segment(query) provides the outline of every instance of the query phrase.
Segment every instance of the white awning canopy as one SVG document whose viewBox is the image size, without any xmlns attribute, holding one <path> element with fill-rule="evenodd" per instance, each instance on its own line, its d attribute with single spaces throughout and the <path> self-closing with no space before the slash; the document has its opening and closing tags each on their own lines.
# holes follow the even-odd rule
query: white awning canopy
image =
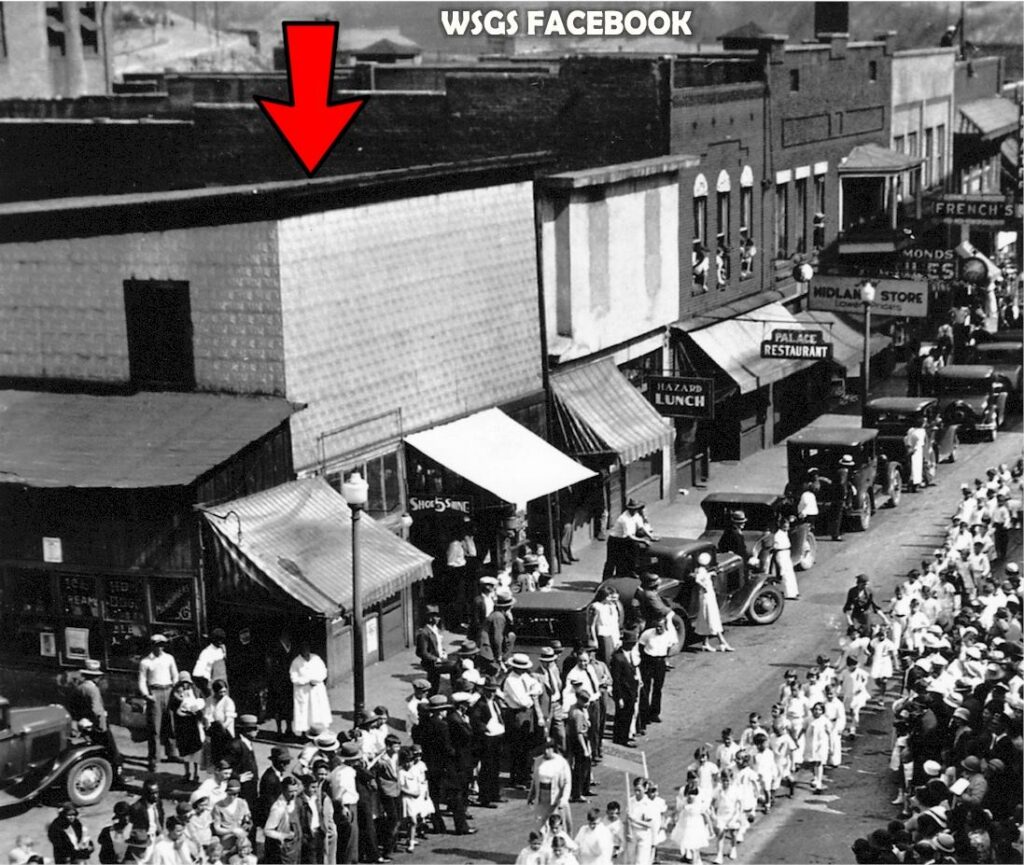
<svg viewBox="0 0 1024 865">
<path fill-rule="evenodd" d="M 512 419 L 496 407 L 477 413 L 466 418 L 405 437 L 406 442 L 427 456 L 450 469 L 467 480 L 491 492 L 504 501 L 523 506 L 529 501 L 593 477 L 595 473 L 576 462 Z"/>
</svg>

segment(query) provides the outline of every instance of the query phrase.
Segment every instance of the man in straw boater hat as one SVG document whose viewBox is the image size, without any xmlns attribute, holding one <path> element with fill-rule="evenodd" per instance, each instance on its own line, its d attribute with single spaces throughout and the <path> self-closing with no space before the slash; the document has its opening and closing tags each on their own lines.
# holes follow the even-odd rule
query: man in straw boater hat
<svg viewBox="0 0 1024 865">
<path fill-rule="evenodd" d="M 540 700 L 543 690 L 539 681 L 529 673 L 533 665 L 529 657 L 521 652 L 511 656 L 507 665 L 510 672 L 505 680 L 502 693 L 506 709 L 505 725 L 510 754 L 510 780 L 513 787 L 524 790 L 529 784 L 531 771 L 531 749 L 539 733 L 546 725 L 540 705 Z"/>
<path fill-rule="evenodd" d="M 618 576 L 630 576 L 636 571 L 637 550 L 654 538 L 647 528 L 647 522 L 643 515 L 644 502 L 630 498 L 626 504 L 626 508 L 616 520 L 608 534 L 607 545 L 607 556 L 602 579 L 608 579 Z"/>
<path fill-rule="evenodd" d="M 94 743 L 106 748 L 114 773 L 111 789 L 123 789 L 123 781 L 121 773 L 123 760 L 108 722 L 108 714 L 105 708 L 99 684 L 107 676 L 99 661 L 95 659 L 86 659 L 84 668 L 79 671 L 82 678 L 73 690 L 70 705 L 72 718 L 78 722 L 87 721 L 93 726 L 87 737 Z"/>
<path fill-rule="evenodd" d="M 492 611 L 482 623 L 478 634 L 479 654 L 475 662 L 483 675 L 496 675 L 504 669 L 506 660 L 511 653 L 514 643 L 514 639 L 511 610 L 515 600 L 510 589 L 503 587 L 494 594 Z"/>
</svg>

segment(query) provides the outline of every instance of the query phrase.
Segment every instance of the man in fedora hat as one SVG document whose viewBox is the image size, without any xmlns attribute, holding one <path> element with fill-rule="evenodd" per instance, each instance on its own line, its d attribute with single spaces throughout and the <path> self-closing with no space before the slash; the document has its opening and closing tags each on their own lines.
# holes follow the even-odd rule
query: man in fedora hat
<svg viewBox="0 0 1024 865">
<path fill-rule="evenodd" d="M 292 760 L 292 754 L 286 747 L 276 746 L 271 749 L 270 758 L 270 765 L 264 772 L 259 781 L 257 806 L 253 811 L 254 821 L 259 825 L 263 825 L 269 812 L 270 807 L 281 794 L 281 783 Z"/>
<path fill-rule="evenodd" d="M 255 814 L 259 798 L 259 773 L 254 744 L 258 731 L 258 720 L 255 715 L 243 714 L 236 721 L 237 736 L 231 741 L 225 753 L 225 758 L 232 767 L 233 778 L 239 782 L 239 795 L 247 804 L 251 813 Z M 255 838 L 255 826 L 249 836 L 251 843 Z"/>
<path fill-rule="evenodd" d="M 444 783 L 454 756 L 446 715 L 452 704 L 447 697 L 438 694 L 429 697 L 427 717 L 422 725 L 421 744 L 423 751 L 423 758 L 427 768 L 427 779 L 429 795 L 434 805 L 434 810 L 431 819 L 433 832 L 442 834 L 447 831 L 440 812 L 445 802 L 444 795 Z"/>
<path fill-rule="evenodd" d="M 419 678 L 412 681 L 413 694 L 405 700 L 407 729 L 413 742 L 418 742 L 417 728 L 421 722 L 420 707 L 426 704 L 431 690 L 431 684 L 427 679 Z"/>
<path fill-rule="evenodd" d="M 502 693 L 506 709 L 505 727 L 510 751 L 510 782 L 518 789 L 525 789 L 530 782 L 531 764 L 530 752 L 535 739 L 547 724 L 539 704 L 543 690 L 537 679 L 529 673 L 533 663 L 527 655 L 515 652 L 508 661 L 509 673 L 505 680 Z"/>
<path fill-rule="evenodd" d="M 474 834 L 469 828 L 467 809 L 469 791 L 476 759 L 476 755 L 473 746 L 473 732 L 468 716 L 470 695 L 464 692 L 456 692 L 451 695 L 452 706 L 445 719 L 448 726 L 449 737 L 453 753 L 448 763 L 443 793 L 453 817 L 454 828 L 457 835 Z"/>
<path fill-rule="evenodd" d="M 448 656 L 444 646 L 444 638 L 440 625 L 441 621 L 440 608 L 435 605 L 427 605 L 425 609 L 426 622 L 415 634 L 415 648 L 416 654 L 430 684 L 430 694 L 435 694 L 439 691 L 441 676 L 445 673 L 451 674 L 456 669 L 456 665 Z"/>
<path fill-rule="evenodd" d="M 467 635 L 474 635 L 478 633 L 495 608 L 495 596 L 498 586 L 497 578 L 490 576 L 483 576 L 478 579 L 479 591 L 473 599 Z"/>
<path fill-rule="evenodd" d="M 176 747 L 171 732 L 168 706 L 172 688 L 179 678 L 177 665 L 173 656 L 166 651 L 167 637 L 162 634 L 154 634 L 151 638 L 151 652 L 139 661 L 138 689 L 147 702 L 148 732 L 148 767 L 150 772 L 156 771 L 158 740 L 163 741 L 167 761 L 177 761 Z"/>
<path fill-rule="evenodd" d="M 629 576 L 635 573 L 639 549 L 644 549 L 654 537 L 642 512 L 645 506 L 644 502 L 631 498 L 627 501 L 625 511 L 618 517 L 609 532 L 607 542 L 607 556 L 602 579 L 608 579 L 618 576 Z"/>
<path fill-rule="evenodd" d="M 534 675 L 540 683 L 542 690 L 539 700 L 542 713 L 547 720 L 546 737 L 555 741 L 563 753 L 565 752 L 565 720 L 566 714 L 562 700 L 564 676 L 558 665 L 558 651 L 551 645 L 542 647 L 539 658 L 540 668 Z"/>
<path fill-rule="evenodd" d="M 357 787 L 356 766 L 362 759 L 358 745 L 353 742 L 346 742 L 341 744 L 328 778 L 333 808 L 333 815 L 337 832 L 337 863 L 355 863 L 359 861 L 359 831 L 358 810 L 359 796 Z"/>
<path fill-rule="evenodd" d="M 500 689 L 497 679 L 488 675 L 482 687 L 482 696 L 470 710 L 469 717 L 473 735 L 473 743 L 476 759 L 479 764 L 478 775 L 478 800 L 480 807 L 495 808 L 497 803 L 503 802 L 499 777 L 501 756 L 503 751 L 505 732 L 503 709 L 498 693 Z"/>
<path fill-rule="evenodd" d="M 839 542 L 843 541 L 842 532 L 845 518 L 847 513 L 854 507 L 858 491 L 850 479 L 850 470 L 855 468 L 855 462 L 850 454 L 844 454 L 838 462 L 837 477 L 836 482 L 829 488 L 830 498 L 830 523 L 832 539 Z"/>
<path fill-rule="evenodd" d="M 731 552 L 737 555 L 743 564 L 744 574 L 746 576 L 749 566 L 757 564 L 757 559 L 752 557 L 746 543 L 743 532 L 747 522 L 746 514 L 741 509 L 730 513 L 730 524 L 723 532 L 716 547 L 719 552 Z"/>
<path fill-rule="evenodd" d="M 84 668 L 80 670 L 81 679 L 72 691 L 69 701 L 69 713 L 74 721 L 90 721 L 92 728 L 89 737 L 91 741 L 104 747 L 108 752 L 114 773 L 111 789 L 123 789 L 123 781 L 121 771 L 123 760 L 108 722 L 108 714 L 105 708 L 99 684 L 107 676 L 97 659 L 86 659 Z"/>
<path fill-rule="evenodd" d="M 612 655 L 610 670 L 612 681 L 612 697 L 614 705 L 614 716 L 612 740 L 615 744 L 635 748 L 636 744 L 631 735 L 634 720 L 638 704 L 640 690 L 639 655 L 635 650 L 638 636 L 635 631 L 627 630 L 622 632 L 622 642 Z"/>
<path fill-rule="evenodd" d="M 515 638 L 511 611 L 515 601 L 509 588 L 503 587 L 493 595 L 493 609 L 482 623 L 478 635 L 479 653 L 475 662 L 483 675 L 496 675 L 504 670 L 506 659 L 511 655 Z"/>
</svg>

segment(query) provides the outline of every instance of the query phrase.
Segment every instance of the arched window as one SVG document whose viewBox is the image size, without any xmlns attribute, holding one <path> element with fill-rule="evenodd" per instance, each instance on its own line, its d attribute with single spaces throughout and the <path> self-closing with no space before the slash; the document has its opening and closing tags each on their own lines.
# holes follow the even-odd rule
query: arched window
<svg viewBox="0 0 1024 865">
<path fill-rule="evenodd" d="M 708 185 L 704 174 L 698 174 L 694 180 L 693 197 L 694 243 L 706 246 L 707 242 L 707 205 Z"/>
<path fill-rule="evenodd" d="M 720 289 L 724 289 L 729 280 L 730 272 L 730 261 L 731 239 L 730 225 L 731 219 L 731 182 L 727 171 L 723 169 L 718 176 L 716 184 L 716 210 L 717 226 L 716 247 L 717 279 Z"/>
</svg>

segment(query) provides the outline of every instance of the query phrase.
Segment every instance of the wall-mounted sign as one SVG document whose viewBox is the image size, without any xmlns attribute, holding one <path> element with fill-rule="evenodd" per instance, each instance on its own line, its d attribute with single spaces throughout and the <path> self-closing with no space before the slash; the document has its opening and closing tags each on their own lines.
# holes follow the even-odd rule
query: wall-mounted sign
<svg viewBox="0 0 1024 865">
<path fill-rule="evenodd" d="M 933 198 L 924 200 L 924 214 L 935 218 L 962 221 L 1001 223 L 1019 218 L 1019 207 L 1013 199 L 997 195 L 967 195 L 947 194 Z"/>
<path fill-rule="evenodd" d="M 826 360 L 832 357 L 832 344 L 826 340 L 822 331 L 805 329 L 774 329 L 770 339 L 761 342 L 761 357 L 773 359 L 806 360 Z"/>
<path fill-rule="evenodd" d="M 929 284 L 922 280 L 871 279 L 871 281 L 876 287 L 876 295 L 871 307 L 872 314 L 902 317 L 927 318 Z M 818 275 L 810 284 L 808 296 L 808 308 L 817 311 L 842 312 L 862 314 L 861 286 L 866 277 Z"/>
<path fill-rule="evenodd" d="M 471 513 L 472 500 L 468 498 L 455 498 L 438 496 L 432 497 L 424 497 L 410 496 L 408 501 L 410 514 L 421 514 L 425 512 L 444 513 L 459 513 L 467 515 Z"/>
<path fill-rule="evenodd" d="M 61 538 L 57 537 L 43 537 L 42 541 L 43 549 L 43 561 L 49 563 L 62 563 L 63 559 Z"/>
<path fill-rule="evenodd" d="M 714 411 L 714 379 L 703 378 L 656 376 L 647 376 L 646 380 L 647 388 L 646 395 L 657 411 L 663 416 L 713 419 Z"/>
</svg>

